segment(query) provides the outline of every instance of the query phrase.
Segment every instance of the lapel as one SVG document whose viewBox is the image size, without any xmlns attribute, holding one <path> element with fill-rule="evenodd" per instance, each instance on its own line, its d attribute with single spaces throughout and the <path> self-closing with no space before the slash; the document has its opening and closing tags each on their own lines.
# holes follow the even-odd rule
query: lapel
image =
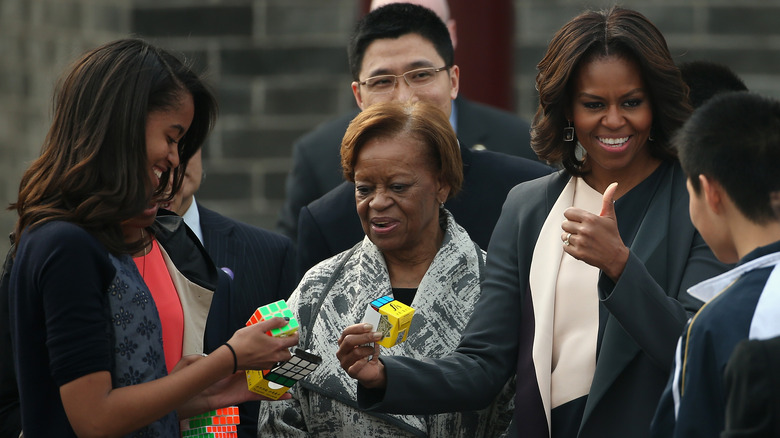
<svg viewBox="0 0 780 438">
<path fill-rule="evenodd" d="M 480 144 L 484 143 L 487 132 L 482 128 L 482 124 L 479 112 L 474 111 L 472 104 L 463 98 L 459 97 L 452 103 L 456 107 L 457 115 L 457 135 L 461 143 L 462 149 L 469 149 L 476 144 Z"/>
<path fill-rule="evenodd" d="M 234 271 L 237 263 L 245 252 L 245 247 L 246 243 L 235 237 L 234 232 L 235 224 L 231 221 L 212 211 L 202 206 L 198 202 L 197 207 L 199 212 L 201 225 L 205 248 L 214 261 L 218 268 L 227 267 Z"/>
<path fill-rule="evenodd" d="M 667 273 L 669 222 L 667 218 L 671 217 L 671 207 L 673 180 L 675 176 L 674 168 L 670 167 L 664 176 L 642 220 L 630 249 L 644 264 L 652 278 L 664 288 L 668 288 Z M 641 353 L 641 349 L 623 329 L 616 319 L 610 315 L 605 328 L 602 345 L 595 372 L 593 382 L 583 415 L 582 425 L 588 420 L 590 415 L 616 379 L 636 356 Z"/>
<path fill-rule="evenodd" d="M 465 181 L 472 164 L 474 152 L 467 148 L 464 142 L 460 140 L 458 136 L 463 167 L 464 185 L 465 187 Z"/>
</svg>

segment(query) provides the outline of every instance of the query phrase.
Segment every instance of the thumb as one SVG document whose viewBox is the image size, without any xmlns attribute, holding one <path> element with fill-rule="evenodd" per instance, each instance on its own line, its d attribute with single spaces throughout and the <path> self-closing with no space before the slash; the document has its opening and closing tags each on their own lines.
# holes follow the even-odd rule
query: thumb
<svg viewBox="0 0 780 438">
<path fill-rule="evenodd" d="M 613 182 L 608 186 L 603 195 L 602 202 L 602 208 L 599 216 L 604 217 L 615 217 L 614 202 L 614 195 L 616 191 L 618 184 L 617 182 Z"/>
<path fill-rule="evenodd" d="M 268 331 L 272 329 L 279 328 L 283 327 L 289 323 L 287 319 L 280 317 L 274 317 L 270 319 L 256 324 L 260 326 L 260 330 L 264 331 Z"/>
</svg>

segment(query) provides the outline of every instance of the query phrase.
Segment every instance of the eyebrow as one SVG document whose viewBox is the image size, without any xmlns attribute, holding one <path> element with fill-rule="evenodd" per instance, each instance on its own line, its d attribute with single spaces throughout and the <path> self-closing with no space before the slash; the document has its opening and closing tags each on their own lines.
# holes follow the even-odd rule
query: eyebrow
<svg viewBox="0 0 780 438">
<path fill-rule="evenodd" d="M 427 60 L 417 60 L 405 65 L 403 73 L 420 68 L 430 67 L 434 67 L 434 65 L 431 61 Z M 383 68 L 379 68 L 368 73 L 368 77 L 372 77 L 380 75 L 394 74 L 391 69 Z"/>
<path fill-rule="evenodd" d="M 632 90 L 618 97 L 622 99 L 626 98 L 638 93 L 646 93 L 646 89 L 640 87 Z M 583 97 L 598 100 L 604 100 L 604 98 L 600 96 L 582 92 L 577 95 L 577 97 Z"/>
<path fill-rule="evenodd" d="M 180 135 L 184 134 L 186 130 L 182 125 L 178 124 L 173 124 L 175 125 L 171 125 L 170 127 L 178 130 Z"/>
</svg>

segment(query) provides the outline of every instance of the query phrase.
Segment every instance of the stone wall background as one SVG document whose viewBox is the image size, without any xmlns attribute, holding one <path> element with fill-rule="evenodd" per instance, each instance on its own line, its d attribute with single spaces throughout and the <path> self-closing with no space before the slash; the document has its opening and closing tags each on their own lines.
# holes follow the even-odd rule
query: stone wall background
<svg viewBox="0 0 780 438">
<path fill-rule="evenodd" d="M 138 35 L 186 56 L 203 72 L 218 95 L 221 116 L 204 152 L 206 178 L 197 198 L 201 203 L 237 219 L 273 230 L 283 200 L 285 175 L 289 169 L 292 141 L 315 126 L 354 107 L 345 48 L 350 31 L 362 8 L 359 0 L 0 0 L 0 202 L 4 207 L 15 198 L 21 173 L 38 153 L 50 120 L 51 97 L 56 79 L 72 60 L 89 48 L 120 37 Z M 652 2 L 626 0 L 620 3 L 643 12 L 664 32 L 676 61 L 706 59 L 729 64 L 755 92 L 780 97 L 780 0 L 742 0 L 737 7 L 731 0 L 657 0 Z M 533 84 L 535 68 L 555 30 L 586 7 L 608 7 L 613 1 L 514 0 L 515 17 L 514 90 L 517 114 L 530 119 L 535 109 L 537 96 Z M 15 213 L 0 211 L 0 250 L 4 255 L 9 245 L 4 235 L 13 228 Z"/>
</svg>

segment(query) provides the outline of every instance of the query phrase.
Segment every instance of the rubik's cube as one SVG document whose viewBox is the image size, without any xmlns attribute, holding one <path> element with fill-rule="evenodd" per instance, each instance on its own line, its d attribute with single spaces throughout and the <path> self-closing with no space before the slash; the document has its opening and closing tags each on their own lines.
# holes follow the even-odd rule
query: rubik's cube
<svg viewBox="0 0 780 438">
<path fill-rule="evenodd" d="M 396 300 L 389 296 L 385 296 L 371 302 L 367 307 L 363 322 L 371 323 L 377 332 L 382 332 L 385 336 L 378 343 L 387 348 L 391 347 L 406 340 L 414 313 L 414 309 Z"/>
<path fill-rule="evenodd" d="M 233 406 L 215 410 L 186 419 L 180 422 L 181 436 L 188 438 L 233 438 L 237 437 L 237 426 L 240 422 L 238 410 L 237 406 Z"/>
<path fill-rule="evenodd" d="M 283 327 L 273 329 L 267 332 L 270 336 L 279 337 L 289 336 L 297 332 L 299 326 L 298 322 L 284 300 L 279 301 L 263 306 L 257 308 L 257 309 L 246 323 L 246 327 L 262 321 L 268 320 L 274 317 L 285 317 L 289 318 L 288 324 Z"/>
<path fill-rule="evenodd" d="M 290 360 L 281 363 L 270 370 L 246 370 L 248 387 L 251 391 L 267 397 L 274 400 L 278 399 L 293 386 L 296 382 L 312 372 L 322 361 L 321 357 L 306 351 L 297 348 Z"/>
</svg>

